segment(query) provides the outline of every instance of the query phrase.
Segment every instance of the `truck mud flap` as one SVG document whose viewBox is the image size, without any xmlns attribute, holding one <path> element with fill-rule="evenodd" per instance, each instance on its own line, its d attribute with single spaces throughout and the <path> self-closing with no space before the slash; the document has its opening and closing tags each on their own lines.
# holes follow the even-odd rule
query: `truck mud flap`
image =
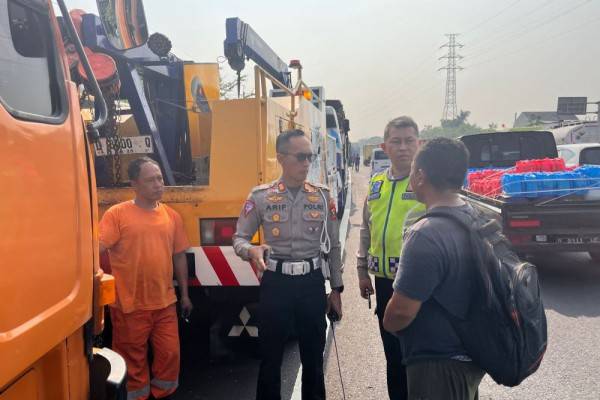
<svg viewBox="0 0 600 400">
<path fill-rule="evenodd" d="M 90 370 L 90 391 L 92 400 L 127 400 L 127 391 L 126 387 L 127 379 L 127 370 L 125 361 L 121 355 L 107 348 L 95 348 Z"/>
</svg>

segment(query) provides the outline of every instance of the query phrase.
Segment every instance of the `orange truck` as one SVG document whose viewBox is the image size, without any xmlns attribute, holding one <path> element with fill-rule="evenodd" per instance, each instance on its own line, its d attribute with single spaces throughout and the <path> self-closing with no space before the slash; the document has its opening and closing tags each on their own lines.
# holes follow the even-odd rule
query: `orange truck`
<svg viewBox="0 0 600 400">
<path fill-rule="evenodd" d="M 94 337 L 103 330 L 103 307 L 115 300 L 114 278 L 103 273 L 99 267 L 97 232 L 97 199 L 93 160 L 89 138 L 95 138 L 106 117 L 106 107 L 80 42 L 72 44 L 93 85 L 99 119 L 85 127 L 81 119 L 78 88 L 72 80 L 60 28 L 72 31 L 73 27 L 63 0 L 57 0 L 63 18 L 58 21 L 51 0 L 0 0 L 0 140 L 0 256 L 0 291 L 3 297 L 0 307 L 0 400 L 52 399 L 124 399 L 126 368 L 123 358 L 108 349 L 93 348 Z"/>
<path fill-rule="evenodd" d="M 113 104 L 108 106 L 116 122 L 113 129 L 102 132 L 96 154 L 96 173 L 99 178 L 98 201 L 101 214 L 112 205 L 132 199 L 135 194 L 127 184 L 127 165 L 132 159 L 146 154 L 156 159 L 162 167 L 166 185 L 162 201 L 180 213 L 192 246 L 188 253 L 190 295 L 196 307 L 190 319 L 192 325 L 182 324 L 180 331 L 182 335 L 186 355 L 199 353 L 206 355 L 205 336 L 210 326 L 224 342 L 240 343 L 257 336 L 255 307 L 258 301 L 260 279 L 254 267 L 234 254 L 232 238 L 241 208 L 253 186 L 276 180 L 281 172 L 276 159 L 275 142 L 280 133 L 292 127 L 303 130 L 312 143 L 316 158 L 311 167 L 308 180 L 333 186 L 336 175 L 336 141 L 328 137 L 326 129 L 326 104 L 323 87 L 309 87 L 302 78 L 300 62 L 290 63 L 297 76 L 293 85 L 291 75 L 281 74 L 285 82 L 257 64 L 253 69 L 253 95 L 230 100 L 220 95 L 219 66 L 215 63 L 197 63 L 180 60 L 169 51 L 170 41 L 164 37 L 152 35 L 133 51 L 121 51 L 126 42 L 116 37 L 114 7 L 102 7 L 98 0 L 99 16 L 85 14 L 82 18 L 82 34 L 86 47 L 114 58 L 119 74 L 120 88 Z M 127 12 L 139 16 L 138 26 L 146 26 L 143 13 Z M 259 231 L 253 241 L 258 244 L 264 239 Z M 108 38 L 102 32 L 112 32 Z"/>
</svg>

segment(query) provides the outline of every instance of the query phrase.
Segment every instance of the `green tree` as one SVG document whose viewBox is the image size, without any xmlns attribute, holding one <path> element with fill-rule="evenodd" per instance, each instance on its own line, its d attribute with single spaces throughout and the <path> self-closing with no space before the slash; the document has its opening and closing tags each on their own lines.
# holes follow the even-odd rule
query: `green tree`
<svg viewBox="0 0 600 400">
<path fill-rule="evenodd" d="M 461 110 L 459 114 L 455 119 L 449 120 L 440 120 L 440 126 L 436 127 L 426 126 L 424 130 L 420 133 L 423 139 L 431 139 L 435 137 L 440 137 L 455 138 L 466 135 L 478 133 L 484 131 L 480 127 L 474 124 L 470 124 L 467 120 L 471 113 L 465 110 Z"/>
</svg>

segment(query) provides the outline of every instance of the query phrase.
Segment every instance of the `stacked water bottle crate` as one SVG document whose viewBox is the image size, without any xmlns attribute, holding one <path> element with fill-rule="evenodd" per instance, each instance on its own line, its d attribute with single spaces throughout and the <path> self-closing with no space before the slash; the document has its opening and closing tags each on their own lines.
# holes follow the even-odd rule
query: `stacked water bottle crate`
<svg viewBox="0 0 600 400">
<path fill-rule="evenodd" d="M 506 197 L 525 198 L 554 197 L 573 195 L 585 195 L 591 190 L 600 189 L 600 166 L 586 165 L 575 168 L 566 167 L 563 159 L 525 160 L 517 162 L 514 168 L 502 170 L 490 169 L 470 171 L 468 175 L 467 184 L 470 191 L 489 197 L 498 197 L 502 195 Z"/>
</svg>

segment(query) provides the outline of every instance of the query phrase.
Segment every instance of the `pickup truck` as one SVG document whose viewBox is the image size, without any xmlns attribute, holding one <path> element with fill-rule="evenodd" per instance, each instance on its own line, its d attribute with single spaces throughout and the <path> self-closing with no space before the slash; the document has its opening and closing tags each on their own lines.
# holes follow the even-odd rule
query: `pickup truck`
<svg viewBox="0 0 600 400">
<path fill-rule="evenodd" d="M 494 198 L 477 194 L 465 189 L 461 195 L 466 201 L 489 216 L 500 221 L 505 234 L 511 242 L 516 252 L 521 255 L 554 252 L 588 252 L 594 261 L 600 262 L 600 200 L 576 194 L 565 196 L 533 198 L 513 198 L 501 196 Z M 469 168 L 511 168 L 520 160 L 554 158 L 558 156 L 555 140 L 551 133 L 539 131 L 527 132 L 496 132 L 464 136 L 460 138 L 470 152 Z"/>
</svg>

